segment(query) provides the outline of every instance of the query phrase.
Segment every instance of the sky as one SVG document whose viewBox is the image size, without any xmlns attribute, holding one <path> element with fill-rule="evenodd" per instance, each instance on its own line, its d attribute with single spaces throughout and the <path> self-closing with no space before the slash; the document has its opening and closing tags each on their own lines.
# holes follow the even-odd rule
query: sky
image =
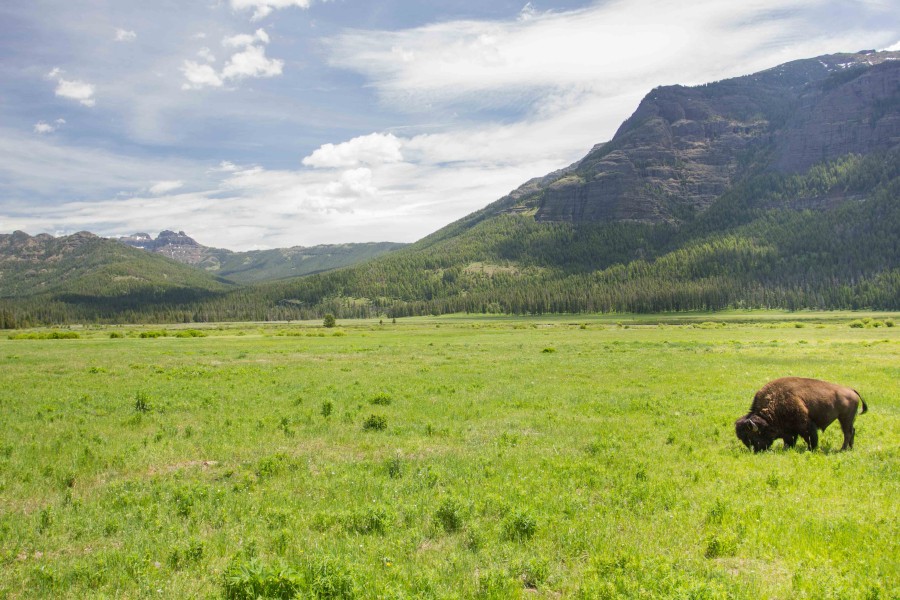
<svg viewBox="0 0 900 600">
<path fill-rule="evenodd" d="M 108 237 L 168 229 L 184 231 L 204 245 L 240 250 L 370 241 L 413 242 L 503 196 L 521 184 L 577 161 L 597 143 L 607 141 L 653 87 L 673 84 L 694 85 L 763 70 L 790 60 L 869 49 L 900 49 L 900 0 L 562 0 L 558 1 L 408 0 L 32 0 L 0 2 L 0 232 L 63 235 L 85 230 Z"/>
</svg>

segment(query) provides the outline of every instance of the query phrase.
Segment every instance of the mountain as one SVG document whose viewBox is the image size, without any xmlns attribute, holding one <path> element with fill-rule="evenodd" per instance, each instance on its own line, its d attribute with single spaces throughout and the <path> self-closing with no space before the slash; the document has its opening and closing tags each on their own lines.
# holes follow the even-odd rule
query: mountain
<svg viewBox="0 0 900 600">
<path fill-rule="evenodd" d="M 516 313 L 714 309 L 733 307 L 900 308 L 900 53 L 867 51 L 796 61 L 751 75 L 694 87 L 670 86 L 653 89 L 609 142 L 596 145 L 583 159 L 566 168 L 528 182 L 505 197 L 391 255 L 349 270 L 260 287 L 255 305 L 278 315 L 332 312 L 345 315 L 438 313 L 459 311 Z M 224 298 L 217 309 L 222 316 L 241 312 Z"/>
<path fill-rule="evenodd" d="M 900 142 L 900 88 L 900 52 L 869 52 L 841 54 L 791 62 L 760 73 L 696 87 L 671 86 L 654 89 L 643 100 L 634 114 L 622 124 L 611 141 L 594 147 L 582 160 L 556 173 L 527 183 L 494 206 L 494 212 L 512 212 L 532 215 L 541 222 L 681 222 L 687 215 L 705 210 L 735 184 L 755 172 L 802 173 L 814 165 L 853 153 L 865 154 L 892 149 Z"/>
<path fill-rule="evenodd" d="M 19 323 L 64 321 L 71 317 L 88 314 L 92 318 L 102 315 L 109 317 L 156 303 L 163 305 L 188 303 L 230 289 L 234 285 L 159 255 L 150 254 L 86 232 L 60 237 L 43 234 L 32 236 L 20 231 L 9 234 L 0 234 L 0 309 L 4 304 L 15 305 L 20 316 Z"/>
<path fill-rule="evenodd" d="M 694 87 L 668 86 L 652 90 L 608 142 L 595 145 L 582 160 L 547 176 L 531 180 L 504 197 L 409 246 L 361 264 L 304 277 L 259 283 L 234 290 L 135 305 L 128 317 L 149 320 L 251 320 L 313 318 L 329 312 L 341 317 L 422 315 L 464 311 L 527 314 L 555 312 L 715 310 L 732 307 L 900 309 L 900 53 L 872 51 L 795 61 L 760 73 Z M 114 318 L 82 304 L 68 313 L 83 318 Z M 20 303 L 7 307 L 18 320 L 41 320 Z"/>
<path fill-rule="evenodd" d="M 117 240 L 130 246 L 161 254 L 179 262 L 197 267 L 230 281 L 244 284 L 299 276 L 331 270 L 359 263 L 403 247 L 405 244 L 387 242 L 326 245 L 307 247 L 298 246 L 282 249 L 238 252 L 201 245 L 182 231 L 176 232 L 166 230 L 161 232 L 155 239 L 146 233 L 137 233 L 131 236 L 121 237 Z"/>
</svg>

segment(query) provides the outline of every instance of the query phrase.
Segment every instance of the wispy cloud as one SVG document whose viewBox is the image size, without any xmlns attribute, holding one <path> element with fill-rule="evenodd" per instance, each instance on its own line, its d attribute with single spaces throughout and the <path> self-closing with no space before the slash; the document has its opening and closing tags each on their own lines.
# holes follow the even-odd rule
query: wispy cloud
<svg viewBox="0 0 900 600">
<path fill-rule="evenodd" d="M 52 124 L 44 121 L 40 121 L 35 124 L 33 130 L 35 133 L 42 134 L 47 134 L 55 132 L 60 127 L 66 123 L 65 119 L 61 118 L 57 118 Z"/>
<path fill-rule="evenodd" d="M 116 28 L 114 40 L 118 42 L 132 42 L 136 40 L 137 36 L 136 32 L 131 30 L 127 30 L 120 28 Z"/>
<path fill-rule="evenodd" d="M 264 18 L 270 14 L 273 10 L 291 7 L 296 7 L 304 9 L 309 8 L 310 4 L 310 0 L 231 0 L 231 7 L 235 10 L 240 11 L 249 9 L 253 10 L 252 20 L 258 20 Z"/>
<path fill-rule="evenodd" d="M 150 186 L 148 191 L 153 195 L 162 195 L 167 194 L 184 186 L 184 182 L 180 180 L 163 180 L 157 182 Z"/>
<path fill-rule="evenodd" d="M 719 0 L 674 3 L 664 0 L 615 0 L 572 11 L 540 13 L 527 4 L 516 21 L 449 21 L 401 31 L 348 31 L 328 41 L 331 64 L 363 74 L 386 103 L 414 111 L 444 107 L 454 111 L 509 106 L 539 110 L 565 96 L 609 96 L 631 88 L 646 91 L 656 85 L 670 83 L 698 83 L 762 69 L 788 59 L 813 56 L 838 48 L 871 48 L 872 39 L 891 31 L 872 32 L 869 19 L 886 8 L 878 3 L 858 4 L 859 22 L 821 23 L 820 12 L 840 3 L 836 0 L 758 0 L 746 3 L 724 3 Z"/>
</svg>

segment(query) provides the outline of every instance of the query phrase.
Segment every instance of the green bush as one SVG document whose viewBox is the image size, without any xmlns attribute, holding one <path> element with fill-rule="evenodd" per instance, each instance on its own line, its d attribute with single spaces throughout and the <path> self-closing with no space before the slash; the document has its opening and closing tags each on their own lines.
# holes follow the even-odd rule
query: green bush
<svg viewBox="0 0 900 600">
<path fill-rule="evenodd" d="M 387 421 L 385 417 L 381 415 L 372 414 L 363 422 L 363 429 L 367 431 L 381 431 L 387 429 Z"/>
<path fill-rule="evenodd" d="M 463 524 L 463 507 L 455 498 L 445 498 L 435 513 L 435 520 L 442 528 L 446 533 L 452 533 L 459 530 Z"/>
<path fill-rule="evenodd" d="M 334 315 L 329 313 L 324 316 L 323 321 L 323 326 L 327 328 L 333 328 L 336 324 L 336 320 Z"/>
<path fill-rule="evenodd" d="M 506 539 L 522 541 L 527 540 L 532 538 L 536 532 L 537 528 L 537 521 L 528 511 L 520 510 L 515 512 L 504 521 L 503 528 L 503 534 Z"/>
<path fill-rule="evenodd" d="M 149 395 L 144 392 L 136 392 L 134 400 L 134 410 L 139 413 L 146 413 L 151 410 L 150 401 Z"/>
<path fill-rule="evenodd" d="M 388 394 L 384 393 L 378 393 L 369 399 L 369 403 L 375 405 L 379 405 L 386 406 L 391 404 L 392 399 Z"/>
<path fill-rule="evenodd" d="M 303 577 L 291 567 L 281 564 L 274 567 L 267 566 L 253 560 L 247 563 L 229 565 L 224 574 L 224 597 L 229 600 L 255 600 L 259 598 L 289 599 L 297 597 L 303 589 Z"/>
</svg>

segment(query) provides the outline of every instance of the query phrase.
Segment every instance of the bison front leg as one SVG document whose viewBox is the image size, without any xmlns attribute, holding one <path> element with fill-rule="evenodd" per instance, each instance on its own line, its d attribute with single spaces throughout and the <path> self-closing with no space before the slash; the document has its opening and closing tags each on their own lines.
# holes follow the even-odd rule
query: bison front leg
<svg viewBox="0 0 900 600">
<path fill-rule="evenodd" d="M 793 448 L 796 444 L 797 438 L 798 437 L 795 433 L 791 435 L 786 435 L 784 438 L 784 448 L 787 449 Z"/>
<path fill-rule="evenodd" d="M 804 440 L 807 444 L 809 450 L 811 451 L 816 449 L 818 445 L 818 431 L 815 423 L 811 422 L 810 421 L 806 434 L 802 436 Z"/>
</svg>

